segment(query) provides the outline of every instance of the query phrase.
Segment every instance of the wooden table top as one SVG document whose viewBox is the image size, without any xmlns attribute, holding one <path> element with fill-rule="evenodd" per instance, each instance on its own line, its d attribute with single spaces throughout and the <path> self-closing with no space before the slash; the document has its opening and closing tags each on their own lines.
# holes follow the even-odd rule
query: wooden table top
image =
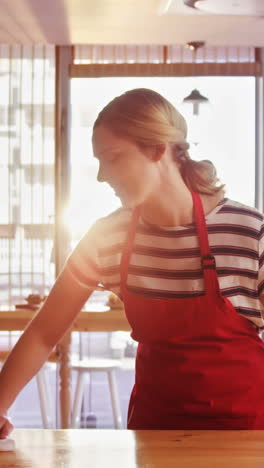
<svg viewBox="0 0 264 468">
<path fill-rule="evenodd" d="M 130 327 L 128 323 L 123 309 L 111 309 L 107 306 L 90 304 L 86 309 L 81 311 L 76 318 L 73 324 L 72 331 L 114 331 L 119 330 L 126 331 L 130 331 Z M 0 330 L 23 330 L 34 315 L 36 311 L 28 309 L 17 309 L 13 308 L 7 309 L 0 309 Z"/>
<path fill-rule="evenodd" d="M 138 431 L 116 430 L 91 430 L 87 429 L 63 430 L 17 429 L 12 433 L 16 443 L 16 452 L 0 452 L 0 467 L 5 468 L 103 468 L 220 468 L 264 468 L 264 431 Z"/>
</svg>

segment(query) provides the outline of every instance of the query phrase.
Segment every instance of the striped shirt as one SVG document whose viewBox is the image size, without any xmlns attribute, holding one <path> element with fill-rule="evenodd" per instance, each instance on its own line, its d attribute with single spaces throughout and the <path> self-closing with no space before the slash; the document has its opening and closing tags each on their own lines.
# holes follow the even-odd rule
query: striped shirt
<svg viewBox="0 0 264 468">
<path fill-rule="evenodd" d="M 250 320 L 259 328 L 264 327 L 264 230 L 263 215 L 256 209 L 225 198 L 206 217 L 210 247 L 215 259 L 220 288 L 224 296 L 228 297 L 238 313 Z M 194 224 L 174 227 L 163 227 L 147 224 L 139 217 L 128 272 L 127 289 L 139 295 L 161 298 L 186 298 L 204 295 L 204 283 L 196 228 Z M 80 241 L 68 258 L 66 265 L 77 282 L 90 288 L 95 288 L 98 284 L 120 296 L 120 264 L 122 251 L 132 213 L 130 209 L 121 208 L 108 216 L 100 219 L 94 225 Z"/>
</svg>

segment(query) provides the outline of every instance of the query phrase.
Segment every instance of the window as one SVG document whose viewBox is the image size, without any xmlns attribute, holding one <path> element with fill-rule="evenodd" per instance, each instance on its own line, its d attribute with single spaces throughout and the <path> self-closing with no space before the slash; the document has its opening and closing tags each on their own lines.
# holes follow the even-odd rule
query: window
<svg viewBox="0 0 264 468">
<path fill-rule="evenodd" d="M 92 155 L 91 137 L 93 123 L 99 111 L 114 97 L 129 89 L 140 87 L 149 87 L 159 92 L 172 102 L 183 114 L 187 120 L 189 131 L 188 136 L 191 157 L 195 159 L 209 159 L 215 164 L 221 181 L 226 184 L 226 194 L 231 198 L 252 206 L 254 205 L 255 173 L 255 79 L 251 77 L 202 77 L 180 78 L 170 77 L 154 78 L 126 78 L 92 78 L 72 79 L 71 95 L 72 117 L 71 153 L 72 184 L 68 220 L 75 242 L 93 224 L 96 219 L 109 213 L 121 205 L 112 190 L 104 183 L 98 183 L 96 177 L 98 168 L 96 160 Z M 200 110 L 198 116 L 192 114 L 192 105 L 182 104 L 183 99 L 193 88 L 198 88 L 202 94 L 208 96 L 209 104 L 200 106 Z"/>
<path fill-rule="evenodd" d="M 53 241 L 54 198 L 54 138 L 55 86 L 55 49 L 51 46 L 8 46 L 0 45 L 0 95 L 1 99 L 0 116 L 0 142 L 1 150 L 0 173 L 1 186 L 0 197 L 0 250 L 1 254 L 0 271 L 0 301 L 3 308 L 22 301 L 28 294 L 35 293 L 43 295 L 47 294 L 54 280 L 53 266 L 51 260 Z"/>
</svg>

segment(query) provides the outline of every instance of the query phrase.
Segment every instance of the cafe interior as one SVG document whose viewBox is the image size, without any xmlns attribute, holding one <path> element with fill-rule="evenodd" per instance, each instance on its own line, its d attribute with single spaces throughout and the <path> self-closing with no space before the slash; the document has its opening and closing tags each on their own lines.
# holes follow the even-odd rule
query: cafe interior
<svg viewBox="0 0 264 468">
<path fill-rule="evenodd" d="M 179 109 L 188 122 L 190 150 L 193 159 L 209 159 L 217 166 L 220 178 L 225 182 L 228 197 L 264 211 L 263 85 L 264 71 L 264 0 L 126 0 L 56 0 L 12 0 L 0 0 L 0 6 L 0 214 L 0 359 L 2 365 L 17 340 L 45 299 L 71 251 L 96 220 L 120 207 L 120 201 L 106 184 L 97 182 L 98 165 L 93 155 L 91 141 L 93 124 L 100 110 L 114 97 L 131 88 L 150 88 L 161 93 Z M 182 431 L 134 433 L 125 429 L 129 398 L 134 382 L 137 344 L 132 338 L 121 300 L 111 292 L 98 287 L 75 319 L 71 330 L 66 333 L 41 369 L 22 391 L 10 409 L 10 416 L 15 427 L 14 438 L 19 451 L 12 454 L 0 466 L 9 466 L 16 461 L 20 467 L 72 467 L 93 466 L 148 467 L 186 466 L 207 467 L 225 462 L 231 467 L 261 467 L 264 462 L 264 434 L 222 434 L 221 444 L 214 432 L 190 431 Z"/>
</svg>

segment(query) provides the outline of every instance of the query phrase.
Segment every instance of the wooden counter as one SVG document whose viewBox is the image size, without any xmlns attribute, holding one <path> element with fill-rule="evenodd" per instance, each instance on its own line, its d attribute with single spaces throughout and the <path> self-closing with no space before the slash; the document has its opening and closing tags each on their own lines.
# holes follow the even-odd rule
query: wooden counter
<svg viewBox="0 0 264 468">
<path fill-rule="evenodd" d="M 6 468 L 130 468 L 264 468 L 264 431 L 136 431 L 114 430 L 41 430 L 35 429 L 27 430 L 21 429 L 14 431 L 12 435 L 16 443 L 16 452 L 0 453 L 0 466 Z"/>
</svg>

